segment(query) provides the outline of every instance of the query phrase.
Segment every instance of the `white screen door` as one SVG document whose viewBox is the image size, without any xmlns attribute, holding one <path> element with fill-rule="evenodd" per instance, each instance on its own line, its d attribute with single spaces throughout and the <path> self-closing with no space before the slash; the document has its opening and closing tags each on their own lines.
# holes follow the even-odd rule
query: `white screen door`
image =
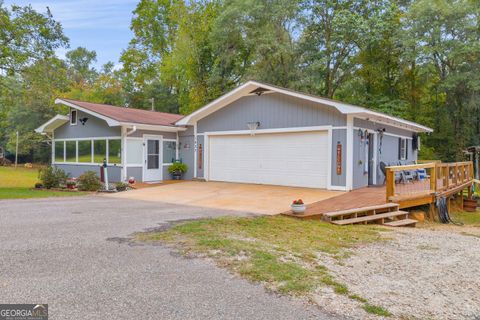
<svg viewBox="0 0 480 320">
<path fill-rule="evenodd" d="M 162 149 L 161 151 L 162 141 L 161 137 L 144 137 L 145 150 L 144 167 L 144 181 L 162 181 Z"/>
</svg>

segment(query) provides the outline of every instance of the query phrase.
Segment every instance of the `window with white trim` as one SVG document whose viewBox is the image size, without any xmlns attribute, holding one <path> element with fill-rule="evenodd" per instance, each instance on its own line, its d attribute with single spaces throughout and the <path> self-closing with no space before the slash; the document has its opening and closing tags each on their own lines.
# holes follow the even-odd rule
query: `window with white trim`
<svg viewBox="0 0 480 320">
<path fill-rule="evenodd" d="M 399 156 L 400 160 L 406 160 L 407 158 L 407 150 L 408 146 L 407 139 L 405 138 L 399 138 Z"/>
<path fill-rule="evenodd" d="M 70 125 L 77 125 L 78 115 L 78 111 L 75 109 L 71 109 L 70 112 Z"/>
<path fill-rule="evenodd" d="M 163 143 L 163 164 L 171 164 L 175 161 L 176 157 L 176 141 L 172 141 L 164 140 Z"/>
</svg>

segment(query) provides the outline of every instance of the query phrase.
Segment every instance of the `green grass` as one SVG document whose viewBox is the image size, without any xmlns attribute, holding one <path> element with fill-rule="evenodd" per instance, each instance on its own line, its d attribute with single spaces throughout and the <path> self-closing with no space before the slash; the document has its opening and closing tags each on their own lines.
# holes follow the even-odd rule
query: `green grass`
<svg viewBox="0 0 480 320">
<path fill-rule="evenodd" d="M 45 190 L 37 190 L 33 189 L 36 182 L 38 182 L 38 169 L 34 168 L 30 169 L 21 167 L 13 168 L 15 167 L 0 167 L 0 199 L 37 198 L 81 195 L 86 193 L 76 192 L 69 192 Z"/>
<path fill-rule="evenodd" d="M 363 307 L 364 310 L 369 313 L 372 314 L 379 315 L 377 316 L 389 317 L 392 315 L 389 311 L 379 306 L 372 305 L 368 303 L 365 303 Z"/>
<path fill-rule="evenodd" d="M 279 216 L 247 217 L 246 218 L 228 217 L 192 221 L 179 224 L 165 231 L 136 234 L 136 240 L 150 242 L 161 242 L 178 249 L 186 255 L 203 256 L 213 258 L 219 265 L 237 273 L 250 280 L 264 283 L 268 289 L 291 295 L 310 295 L 320 286 L 329 286 L 338 294 L 345 295 L 363 304 L 366 310 L 372 307 L 360 296 L 351 294 L 346 285 L 335 280 L 326 267 L 321 264 L 320 255 L 328 255 L 340 260 L 349 255 L 349 250 L 359 245 L 379 241 L 387 241 L 380 233 L 383 229 L 377 226 L 345 226 L 341 227 L 318 221 L 305 221 Z"/>
<path fill-rule="evenodd" d="M 480 213 L 479 211 L 475 212 L 466 212 L 463 211 L 459 212 L 450 213 L 452 220 L 457 221 L 469 226 L 480 227 Z"/>
</svg>

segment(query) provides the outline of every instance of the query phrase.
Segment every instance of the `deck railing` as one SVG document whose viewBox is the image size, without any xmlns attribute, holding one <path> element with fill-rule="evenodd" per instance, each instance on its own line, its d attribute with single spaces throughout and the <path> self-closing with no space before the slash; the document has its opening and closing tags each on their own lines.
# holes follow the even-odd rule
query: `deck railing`
<svg viewBox="0 0 480 320">
<path fill-rule="evenodd" d="M 473 162 L 459 162 L 451 163 L 431 162 L 419 164 L 394 166 L 386 167 L 386 197 L 387 201 L 394 201 L 397 199 L 406 199 L 421 196 L 426 196 L 434 194 L 438 192 L 445 192 L 466 186 L 473 181 L 474 177 L 473 172 Z"/>
</svg>

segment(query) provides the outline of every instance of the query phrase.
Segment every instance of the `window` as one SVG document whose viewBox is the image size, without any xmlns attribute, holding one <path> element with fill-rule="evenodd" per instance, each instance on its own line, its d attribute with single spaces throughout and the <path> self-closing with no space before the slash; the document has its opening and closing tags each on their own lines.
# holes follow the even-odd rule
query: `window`
<svg viewBox="0 0 480 320">
<path fill-rule="evenodd" d="M 92 161 L 91 141 L 92 140 L 81 140 L 83 141 L 78 141 L 78 162 L 83 163 L 91 163 Z"/>
<path fill-rule="evenodd" d="M 169 164 L 174 162 L 176 158 L 176 142 L 174 141 L 163 141 L 163 163 L 165 164 Z"/>
<path fill-rule="evenodd" d="M 77 116 L 77 110 L 73 109 L 70 112 L 70 124 L 72 125 L 76 125 L 77 123 L 78 114 Z"/>
<path fill-rule="evenodd" d="M 66 146 L 66 162 L 77 162 L 76 155 L 76 141 L 67 141 L 65 142 Z"/>
<path fill-rule="evenodd" d="M 55 151 L 54 149 L 55 157 L 55 162 L 64 162 L 64 141 L 55 141 Z"/>
<path fill-rule="evenodd" d="M 407 152 L 408 146 L 408 140 L 404 138 L 399 138 L 399 159 L 402 160 L 406 160 L 408 156 L 408 150 Z"/>
<path fill-rule="evenodd" d="M 142 165 L 143 157 L 143 141 L 138 139 L 127 139 L 127 163 L 129 164 L 133 164 Z"/>
<path fill-rule="evenodd" d="M 120 164 L 121 162 L 121 140 L 108 140 L 108 163 L 113 164 Z"/>
<path fill-rule="evenodd" d="M 103 163 L 104 159 L 106 159 L 106 140 L 94 140 L 94 147 L 93 162 L 96 163 Z"/>
</svg>

